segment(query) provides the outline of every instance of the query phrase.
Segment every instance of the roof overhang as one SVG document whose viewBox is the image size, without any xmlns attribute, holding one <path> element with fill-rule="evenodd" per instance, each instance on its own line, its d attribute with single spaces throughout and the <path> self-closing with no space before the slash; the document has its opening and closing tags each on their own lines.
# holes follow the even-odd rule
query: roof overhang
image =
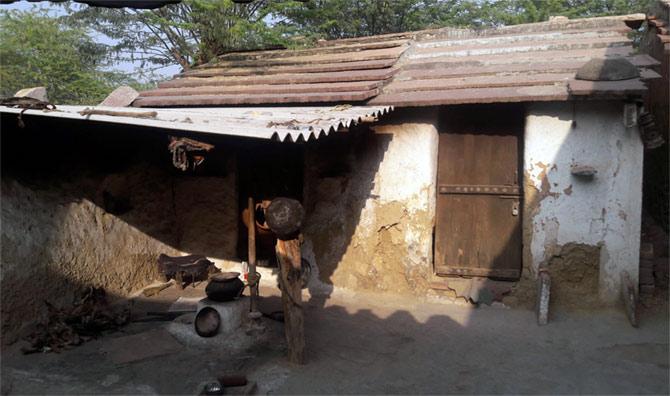
<svg viewBox="0 0 670 396">
<path fill-rule="evenodd" d="M 142 108 L 87 106 L 64 106 L 57 106 L 56 110 L 37 110 L 0 106 L 0 114 L 21 114 L 21 118 L 35 116 L 48 118 L 121 125 L 131 125 L 177 131 L 182 131 L 292 142 L 306 141 L 328 135 L 333 132 L 341 131 L 361 122 L 372 122 L 393 110 L 393 106 L 354 106 L 348 105 L 297 107 L 244 107 L 222 108 Z"/>
</svg>

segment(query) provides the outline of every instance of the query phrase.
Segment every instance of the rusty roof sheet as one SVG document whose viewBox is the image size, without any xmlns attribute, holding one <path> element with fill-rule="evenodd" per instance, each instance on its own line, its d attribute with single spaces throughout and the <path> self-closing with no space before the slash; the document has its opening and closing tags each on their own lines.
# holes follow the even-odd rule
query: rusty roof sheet
<svg viewBox="0 0 670 396">
<path fill-rule="evenodd" d="M 270 50 L 230 53 L 219 56 L 217 60 L 183 72 L 174 79 L 160 84 L 157 89 L 142 92 L 133 105 L 139 107 L 214 106 L 249 104 L 362 102 L 377 95 L 381 87 L 396 71 L 394 65 L 408 46 L 408 39 L 394 39 L 363 43 L 342 43 L 334 42 L 314 48 L 294 50 Z"/>
<path fill-rule="evenodd" d="M 0 106 L 0 114 L 21 114 L 25 123 L 29 124 L 29 117 L 33 116 L 68 119 L 83 122 L 94 122 L 123 125 L 131 125 L 155 128 L 159 130 L 172 130 L 224 135 L 289 142 L 307 141 L 345 130 L 354 124 L 362 122 L 371 122 L 393 110 L 393 106 L 362 106 L 339 105 L 333 106 L 285 107 L 182 108 L 177 109 L 155 108 L 136 109 L 124 107 L 84 106 L 58 106 L 54 111 L 34 110 Z"/>
<path fill-rule="evenodd" d="M 645 18 L 644 14 L 569 20 L 561 17 L 548 22 L 511 26 L 492 30 L 450 33 L 446 31 L 418 38 L 401 60 L 400 70 L 394 77 L 370 103 L 378 104 L 391 103 L 398 106 L 535 101 L 560 101 L 581 98 L 616 98 L 643 95 L 647 89 L 644 81 L 661 77 L 650 68 L 659 65 L 657 61 L 646 55 L 637 54 L 628 33 Z M 622 81 L 581 81 L 575 79 L 575 72 L 588 61 L 596 57 L 625 57 L 641 70 L 641 78 Z"/>
<path fill-rule="evenodd" d="M 654 70 L 659 62 L 649 56 L 636 53 L 627 34 L 646 19 L 644 13 L 623 16 L 576 19 L 557 18 L 547 22 L 517 25 L 485 30 L 474 30 L 446 28 L 321 42 L 314 48 L 295 50 L 276 50 L 233 53 L 223 55 L 215 62 L 184 72 L 171 81 L 161 83 L 157 89 L 143 92 L 133 105 L 141 107 L 214 106 L 237 105 L 328 103 L 342 102 L 412 106 L 449 104 L 565 100 L 581 98 L 616 98 L 642 95 L 646 90 L 645 81 L 660 77 Z M 575 72 L 593 57 L 625 57 L 641 70 L 641 78 L 632 81 L 606 82 L 583 82 L 574 79 Z"/>
</svg>

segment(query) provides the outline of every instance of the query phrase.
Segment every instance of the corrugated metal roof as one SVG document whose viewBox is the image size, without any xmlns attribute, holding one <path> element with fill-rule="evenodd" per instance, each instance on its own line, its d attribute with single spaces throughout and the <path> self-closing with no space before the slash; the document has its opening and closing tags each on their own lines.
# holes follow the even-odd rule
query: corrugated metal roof
<svg viewBox="0 0 670 396">
<path fill-rule="evenodd" d="M 30 110 L 0 106 L 0 113 L 17 115 L 23 111 L 22 117 L 28 125 L 27 117 L 36 116 L 76 120 L 82 122 L 89 121 L 125 125 L 133 125 L 171 130 L 185 131 L 294 142 L 315 139 L 339 131 L 359 122 L 371 121 L 392 111 L 393 106 L 360 106 L 341 105 L 335 106 L 301 107 L 203 108 L 181 108 L 177 109 L 151 108 L 138 109 L 113 107 L 59 106 L 54 111 Z M 81 115 L 87 109 L 99 113 L 90 115 Z M 156 113 L 148 117 L 138 117 L 148 113 Z"/>
<path fill-rule="evenodd" d="M 407 48 L 407 39 L 399 39 L 365 43 L 332 43 L 315 48 L 295 50 L 274 50 L 239 52 L 221 55 L 216 61 L 185 71 L 172 80 L 160 83 L 157 89 L 142 92 L 132 105 L 139 107 L 156 107 L 234 105 L 248 104 L 361 102 L 378 94 L 383 82 L 393 76 L 396 70 L 392 67 Z"/>
<path fill-rule="evenodd" d="M 158 89 L 141 93 L 133 106 L 211 106 L 276 103 L 360 102 L 401 106 L 559 100 L 640 96 L 647 90 L 644 80 L 660 77 L 650 68 L 659 64 L 654 58 L 636 53 L 628 36 L 632 26 L 644 22 L 644 13 L 623 16 L 577 19 L 558 18 L 548 22 L 525 24 L 485 30 L 475 30 L 446 28 L 322 42 L 315 48 L 289 51 L 283 50 L 243 52 L 223 55 L 217 61 L 183 73 L 173 80 L 160 84 Z M 574 79 L 575 72 L 593 57 L 625 57 L 641 70 L 642 78 L 618 82 L 583 82 Z"/>
<path fill-rule="evenodd" d="M 636 54 L 628 34 L 632 30 L 628 25 L 640 24 L 645 18 L 644 13 L 624 16 L 577 19 L 558 18 L 548 22 L 519 25 L 481 31 L 445 31 L 418 38 L 402 58 L 400 70 L 382 90 L 381 94 L 368 102 L 375 104 L 393 104 L 397 106 L 413 106 L 449 104 L 566 100 L 581 98 L 608 98 L 644 95 L 647 89 L 644 80 L 658 78 L 658 74 L 648 68 L 659 63 L 647 55 Z M 575 72 L 587 62 L 597 57 L 604 58 L 625 57 L 640 69 L 642 78 L 620 81 L 581 81 L 575 79 Z"/>
</svg>

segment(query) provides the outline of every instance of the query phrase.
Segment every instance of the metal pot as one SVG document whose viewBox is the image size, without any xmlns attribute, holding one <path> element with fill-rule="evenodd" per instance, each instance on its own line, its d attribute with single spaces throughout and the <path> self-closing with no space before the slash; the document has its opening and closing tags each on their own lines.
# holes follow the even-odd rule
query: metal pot
<svg viewBox="0 0 670 396">
<path fill-rule="evenodd" d="M 205 291 L 209 299 L 214 301 L 221 302 L 231 301 L 240 296 L 241 292 L 244 287 L 244 283 L 239 278 L 240 273 L 236 272 L 224 272 L 212 275 Z"/>
</svg>

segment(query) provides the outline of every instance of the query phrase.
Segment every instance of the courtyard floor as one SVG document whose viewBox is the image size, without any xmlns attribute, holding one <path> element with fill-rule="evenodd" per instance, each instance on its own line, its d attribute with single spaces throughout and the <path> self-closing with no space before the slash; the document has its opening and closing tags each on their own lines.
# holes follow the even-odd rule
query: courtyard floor
<svg viewBox="0 0 670 396">
<path fill-rule="evenodd" d="M 630 326 L 622 309 L 554 312 L 549 326 L 538 327 L 533 311 L 498 306 L 477 308 L 446 303 L 418 301 L 379 295 L 345 295 L 324 300 L 311 299 L 306 305 L 307 365 L 292 366 L 284 360 L 283 324 L 263 318 L 265 329 L 259 343 L 232 353 L 223 346 L 203 345 L 182 345 L 173 352 L 125 364 L 114 363 L 107 347 L 115 338 L 165 328 L 170 322 L 135 322 L 118 331 L 63 352 L 23 355 L 11 346 L 2 352 L 2 394 L 199 394 L 205 384 L 226 373 L 242 373 L 257 384 L 257 394 L 331 394 L 335 393 L 434 394 L 668 394 L 670 381 L 668 359 L 669 328 L 667 297 L 656 297 L 659 302 L 642 311 L 639 329 Z M 163 309 L 176 298 L 176 291 L 171 288 L 156 297 L 136 305 L 136 311 Z M 280 308 L 276 291 L 262 290 L 261 310 L 269 312 Z M 205 295 L 201 287 L 185 291 L 190 296 Z"/>
</svg>

